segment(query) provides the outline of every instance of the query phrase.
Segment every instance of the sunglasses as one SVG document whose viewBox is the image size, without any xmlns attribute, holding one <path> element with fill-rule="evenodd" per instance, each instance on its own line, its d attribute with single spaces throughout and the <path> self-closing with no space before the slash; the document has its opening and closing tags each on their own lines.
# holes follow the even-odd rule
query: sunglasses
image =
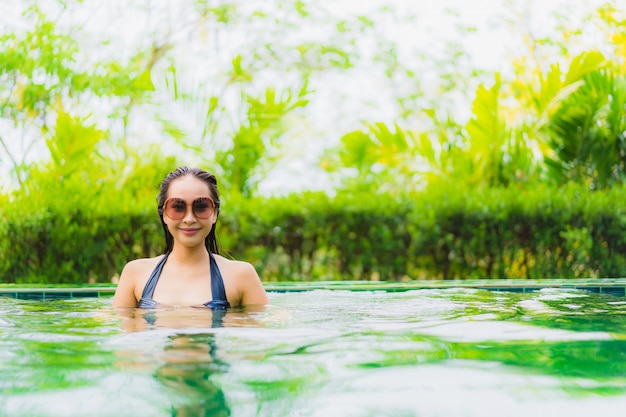
<svg viewBox="0 0 626 417">
<path fill-rule="evenodd" d="M 163 213 L 173 220 L 180 220 L 187 214 L 187 202 L 180 198 L 173 197 L 166 200 L 163 206 Z M 214 212 L 216 205 L 211 197 L 198 197 L 191 204 L 192 211 L 195 217 L 202 219 L 208 219 Z"/>
</svg>

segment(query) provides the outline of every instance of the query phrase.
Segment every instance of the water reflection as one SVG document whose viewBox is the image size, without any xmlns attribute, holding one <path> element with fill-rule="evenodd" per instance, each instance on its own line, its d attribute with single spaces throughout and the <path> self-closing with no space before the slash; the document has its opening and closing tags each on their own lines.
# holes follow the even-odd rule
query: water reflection
<svg viewBox="0 0 626 417">
<path fill-rule="evenodd" d="M 263 323 L 255 318 L 255 314 L 263 312 L 266 308 L 262 307 L 222 310 L 188 307 L 182 308 L 162 307 L 154 310 L 134 309 L 115 309 L 115 313 L 120 319 L 120 327 L 129 333 L 143 333 L 148 336 L 153 331 L 160 332 L 164 331 L 168 332 L 167 340 L 159 345 L 151 357 L 157 365 L 153 375 L 165 389 L 171 403 L 171 416 L 230 416 L 230 411 L 226 396 L 219 383 L 214 380 L 228 371 L 230 365 L 218 354 L 219 346 L 217 335 L 211 329 L 245 327 L 262 327 Z M 125 368 L 135 368 L 145 360 L 142 350 L 119 352 L 120 361 L 119 365 Z"/>
<path fill-rule="evenodd" d="M 228 371 L 228 365 L 220 359 L 217 353 L 217 346 L 214 334 L 179 334 L 171 336 L 165 347 L 163 357 L 164 362 L 155 372 L 155 378 L 164 385 L 172 399 L 172 416 L 189 417 L 211 416 L 218 417 L 229 416 L 230 412 L 224 392 L 219 385 L 213 381 L 214 377 Z"/>
<path fill-rule="evenodd" d="M 222 310 L 211 310 L 204 307 L 161 307 L 157 309 L 149 310 L 133 308 L 117 308 L 113 311 L 121 320 L 120 325 L 126 332 L 134 332 L 158 329 L 216 328 L 225 327 L 263 327 L 263 322 L 256 319 L 254 315 L 264 312 L 266 307 L 258 306 L 259 307 Z"/>
<path fill-rule="evenodd" d="M 626 299 L 574 290 L 551 290 L 525 294 L 453 289 L 409 291 L 404 293 L 331 291 L 271 294 L 272 306 L 264 311 L 233 310 L 217 314 L 205 309 L 112 310 L 107 301 L 38 303 L 10 300 L 0 304 L 0 415 L 31 416 L 83 416 L 97 404 L 99 416 L 140 415 L 163 416 L 326 416 L 445 415 L 488 416 L 567 415 L 571 417 L 593 414 L 621 417 L 626 394 Z"/>
</svg>

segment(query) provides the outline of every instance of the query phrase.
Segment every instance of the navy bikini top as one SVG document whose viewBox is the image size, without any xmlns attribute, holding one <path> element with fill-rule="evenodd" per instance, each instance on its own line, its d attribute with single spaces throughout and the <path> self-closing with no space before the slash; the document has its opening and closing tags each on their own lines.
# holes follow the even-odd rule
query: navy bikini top
<svg viewBox="0 0 626 417">
<path fill-rule="evenodd" d="M 213 300 L 206 302 L 203 305 L 214 310 L 224 310 L 230 307 L 229 303 L 226 296 L 225 289 L 222 276 L 213 255 L 209 251 L 210 261 L 211 285 L 211 289 Z M 145 286 L 138 304 L 138 308 L 148 309 L 152 309 L 157 307 L 159 303 L 152 298 L 159 278 L 165 263 L 169 255 L 169 252 L 160 260 L 150 276 Z"/>
</svg>

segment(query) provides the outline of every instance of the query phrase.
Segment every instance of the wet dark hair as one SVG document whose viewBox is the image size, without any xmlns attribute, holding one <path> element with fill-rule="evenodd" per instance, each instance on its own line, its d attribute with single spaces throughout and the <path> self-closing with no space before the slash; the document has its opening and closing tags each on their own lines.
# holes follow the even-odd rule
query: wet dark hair
<svg viewBox="0 0 626 417">
<path fill-rule="evenodd" d="M 168 191 L 172 181 L 185 176 L 193 176 L 205 182 L 209 186 L 210 195 L 213 199 L 215 203 L 215 208 L 217 215 L 219 215 L 220 207 L 219 195 L 217 187 L 217 182 L 216 177 L 208 172 L 198 168 L 192 168 L 184 166 L 178 168 L 167 175 L 161 184 L 160 191 L 157 197 L 158 209 L 158 213 L 160 217 L 165 236 L 165 247 L 164 254 L 171 252 L 174 244 L 173 237 L 163 219 L 163 207 L 166 200 Z M 208 251 L 212 253 L 219 254 L 219 250 L 215 233 L 216 222 L 212 227 L 210 232 L 205 239 L 205 245 Z"/>
</svg>

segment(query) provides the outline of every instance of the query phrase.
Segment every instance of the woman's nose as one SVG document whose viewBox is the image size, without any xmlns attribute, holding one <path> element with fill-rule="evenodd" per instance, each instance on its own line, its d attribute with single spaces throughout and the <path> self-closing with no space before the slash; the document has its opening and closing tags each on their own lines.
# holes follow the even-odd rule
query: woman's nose
<svg viewBox="0 0 626 417">
<path fill-rule="evenodd" d="M 192 222 L 196 220 L 195 215 L 193 212 L 193 206 L 191 205 L 187 205 L 184 217 L 183 216 L 183 221 L 186 222 Z"/>
</svg>

